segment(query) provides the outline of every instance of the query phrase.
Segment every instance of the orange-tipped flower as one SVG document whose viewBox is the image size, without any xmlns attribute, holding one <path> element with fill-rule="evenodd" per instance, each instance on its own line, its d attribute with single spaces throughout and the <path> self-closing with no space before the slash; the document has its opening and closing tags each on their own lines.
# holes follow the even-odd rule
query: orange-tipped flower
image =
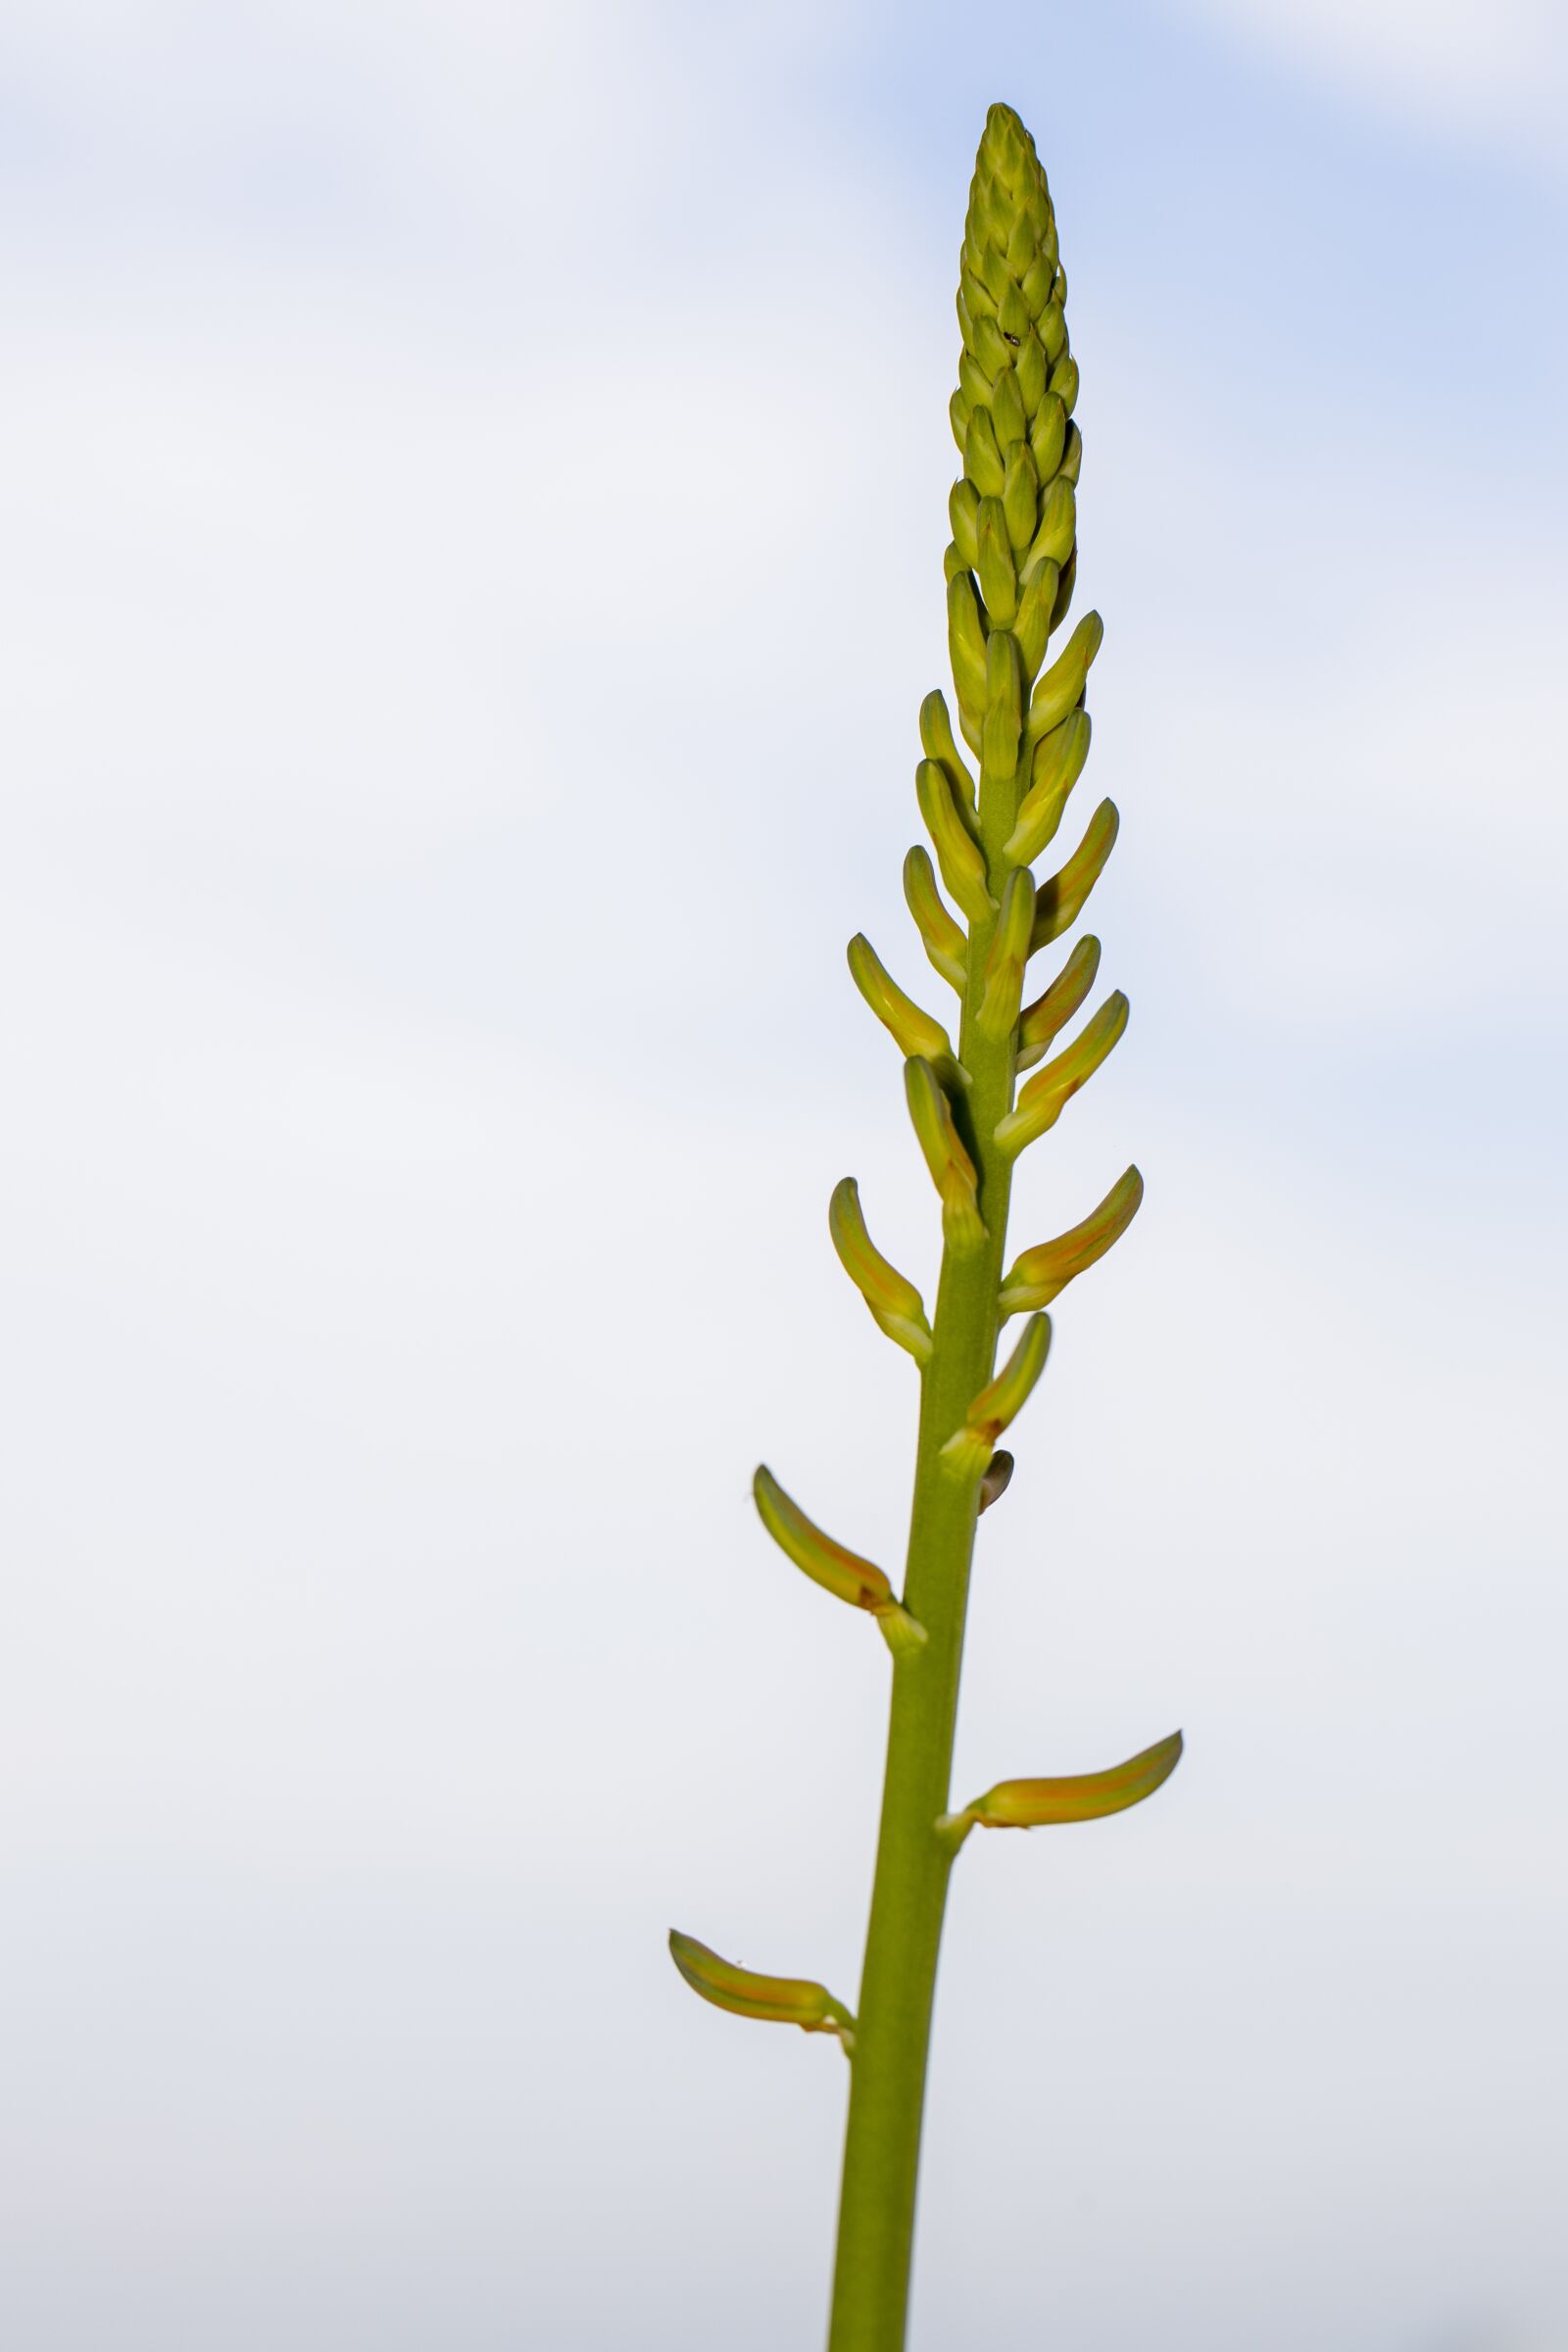
<svg viewBox="0 0 1568 2352">
<path fill-rule="evenodd" d="M 830 1204 L 830 1232 L 837 1254 L 879 1327 L 923 1365 L 931 1357 L 932 1334 L 920 1294 L 876 1249 L 866 1229 L 856 1181 L 847 1177 L 835 1188 Z"/>
<path fill-rule="evenodd" d="M 857 934 L 846 951 L 851 971 L 861 997 L 897 1042 L 904 1056 L 918 1053 L 934 1060 L 952 1061 L 952 1044 L 942 1024 L 920 1007 L 893 981 L 863 934 Z"/>
<path fill-rule="evenodd" d="M 875 1615 L 895 1654 L 921 1645 L 926 1634 L 901 1605 L 885 1573 L 879 1567 L 835 1541 L 810 1520 L 762 1464 L 754 1475 L 754 1499 L 764 1526 L 788 1558 L 816 1584 L 851 1605 Z"/>
<path fill-rule="evenodd" d="M 1183 1737 L 1179 1731 L 1117 1766 L 1096 1774 L 1011 1781 L 998 1785 L 959 1813 L 944 1816 L 937 1826 L 943 1840 L 956 1849 L 971 1828 L 1033 1828 L 1095 1820 L 1125 1810 L 1149 1797 L 1171 1776 L 1183 1752 Z"/>
<path fill-rule="evenodd" d="M 1005 1278 L 999 1298 L 1003 1318 L 1049 1305 L 1074 1278 L 1103 1255 L 1128 1228 L 1142 1201 L 1145 1188 L 1138 1168 L 1129 1167 L 1090 1216 L 1062 1235 L 1022 1252 Z"/>
<path fill-rule="evenodd" d="M 1064 1105 L 1108 1056 L 1126 1028 L 1130 1007 L 1124 993 L 1114 991 L 1068 1048 L 1038 1071 L 1022 1090 L 1013 1110 L 999 1122 L 994 1135 L 997 1145 L 1012 1157 L 1055 1124 Z"/>
<path fill-rule="evenodd" d="M 919 931 L 928 960 L 962 998 L 967 986 L 967 939 L 941 898 L 929 856 L 918 844 L 908 851 L 903 871 L 906 902 Z"/>
<path fill-rule="evenodd" d="M 1119 815 L 1113 803 L 1105 799 L 1095 810 L 1078 849 L 1058 872 L 1037 888 L 1035 928 L 1032 943 L 1032 953 L 1053 942 L 1072 926 L 1109 858 L 1119 827 Z"/>
<path fill-rule="evenodd" d="M 695 1938 L 672 1930 L 668 1938 L 671 1955 L 680 1974 L 695 1992 L 713 2005 L 744 2017 L 795 2025 L 807 2033 L 831 2033 L 841 2035 L 847 2049 L 852 2045 L 855 2018 L 822 1984 L 809 1981 L 767 1976 L 737 1967 Z"/>
<path fill-rule="evenodd" d="M 1083 1005 L 1098 974 L 1102 951 L 1099 939 L 1090 934 L 1077 941 L 1057 978 L 1019 1014 L 1016 1069 L 1021 1073 L 1040 1061 L 1058 1033 Z"/>
</svg>

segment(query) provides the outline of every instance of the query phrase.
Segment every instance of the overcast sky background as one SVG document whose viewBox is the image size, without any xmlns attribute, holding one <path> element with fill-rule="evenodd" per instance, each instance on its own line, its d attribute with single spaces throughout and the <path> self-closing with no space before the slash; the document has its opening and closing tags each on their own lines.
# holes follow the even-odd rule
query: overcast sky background
<svg viewBox="0 0 1568 2352">
<path fill-rule="evenodd" d="M 1108 0 L 1095 7 L 654 6 L 11 1 L 0 35 L 0 629 L 7 780 L 0 860 L 8 1595 L 0 1643 L 0 2337 L 9 2352 L 803 2352 L 823 2327 L 846 2082 L 835 2047 L 704 2008 L 667 1964 L 666 1926 L 855 1997 L 878 1798 L 888 1661 L 873 1634 L 787 1570 L 749 1509 L 760 1456 L 841 1537 L 898 1569 L 915 1392 L 831 1259 L 826 1199 L 854 1171 L 879 1241 L 930 1288 L 939 1234 L 890 1045 L 854 999 L 842 944 L 863 924 L 904 982 L 938 998 L 900 903 L 919 698 L 940 676 L 956 243 L 985 104 L 1005 96 L 1035 129 L 1055 194 L 1084 390 L 1080 607 L 1104 612 L 1090 797 L 1115 796 L 1124 832 L 1092 912 L 1134 1020 L 1111 1064 L 1024 1166 L 1017 1242 L 1072 1223 L 1136 1157 L 1150 1199 L 1119 1251 L 1070 1292 L 977 1573 L 956 1795 L 1009 1774 L 1094 1769 L 1183 1724 L 1190 1754 L 1156 1803 L 1082 1833 L 970 1841 L 956 1875 L 938 2010 L 913 2352 L 1562 2352 L 1568 2347 L 1562 1229 L 1568 464 L 1562 450 L 1568 36 L 1554 0 Z"/>
</svg>

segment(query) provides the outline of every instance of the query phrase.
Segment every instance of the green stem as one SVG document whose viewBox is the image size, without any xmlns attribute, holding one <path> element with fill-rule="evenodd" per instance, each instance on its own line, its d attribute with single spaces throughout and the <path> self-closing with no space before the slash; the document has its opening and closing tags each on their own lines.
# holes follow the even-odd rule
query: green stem
<svg viewBox="0 0 1568 2352">
<path fill-rule="evenodd" d="M 928 1633 L 927 1644 L 895 1664 L 881 1826 L 853 2061 L 829 2352 L 900 2352 L 905 2342 L 926 2069 L 937 1966 L 952 1856 L 938 1841 L 933 1825 L 948 1808 L 969 1577 L 978 1504 L 978 1483 L 956 1476 L 938 1457 L 994 1369 L 1011 1164 L 992 1140 L 997 1123 L 1012 1105 L 1016 1031 L 1000 1043 L 986 1037 L 976 1019 L 993 923 L 971 927 L 959 1054 L 973 1083 L 957 1115 L 976 1170 L 987 1240 L 975 1249 L 944 1250 L 930 1359 L 924 1370 L 905 1602 Z M 984 845 L 994 873 L 1011 821 L 1012 793 L 986 813 Z"/>
</svg>

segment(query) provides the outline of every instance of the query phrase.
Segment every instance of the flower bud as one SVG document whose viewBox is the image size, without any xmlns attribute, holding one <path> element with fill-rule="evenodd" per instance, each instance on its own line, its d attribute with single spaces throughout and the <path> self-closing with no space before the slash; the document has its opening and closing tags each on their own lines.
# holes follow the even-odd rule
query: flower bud
<svg viewBox="0 0 1568 2352">
<path fill-rule="evenodd" d="M 946 1442 L 941 1450 L 942 1461 L 956 1476 L 967 1479 L 980 1477 L 992 1459 L 998 1438 L 1008 1427 L 1028 1397 L 1046 1365 L 1053 1333 L 1049 1316 L 1038 1313 L 1026 1325 L 1002 1372 L 970 1402 L 964 1426 Z"/>
<path fill-rule="evenodd" d="M 917 801 L 935 848 L 944 882 L 970 921 L 988 919 L 994 909 L 987 886 L 986 864 L 982 852 L 960 817 L 947 773 L 935 760 L 925 760 L 916 768 Z"/>
<path fill-rule="evenodd" d="M 943 1816 L 936 1826 L 940 1839 L 954 1851 L 972 1828 L 1032 1828 L 1102 1819 L 1146 1800 L 1171 1776 L 1183 1752 L 1183 1737 L 1179 1731 L 1116 1767 L 1095 1774 L 1004 1782 L 956 1814 Z"/>
<path fill-rule="evenodd" d="M 818 1528 L 778 1485 L 765 1465 L 760 1465 L 754 1476 L 754 1499 L 764 1526 L 788 1558 L 815 1583 L 850 1604 L 871 1612 L 894 1603 L 896 1595 L 882 1569 L 834 1541 Z"/>
<path fill-rule="evenodd" d="M 916 1004 L 893 981 L 863 934 L 857 934 L 848 945 L 847 957 L 854 980 L 866 1004 L 892 1035 L 906 1057 L 918 1053 L 936 1061 L 953 1061 L 952 1044 L 942 1024 Z"/>
<path fill-rule="evenodd" d="M 1017 1020 L 1034 916 L 1034 881 L 1026 868 L 1014 868 L 1004 887 L 999 917 L 984 968 L 984 992 L 977 1017 L 982 1032 L 998 1042 L 1005 1038 Z"/>
<path fill-rule="evenodd" d="M 957 749 L 945 697 L 940 690 L 932 690 L 922 701 L 918 720 L 919 734 L 923 753 L 945 770 L 954 789 L 956 801 L 972 813 L 977 806 L 976 781 Z"/>
<path fill-rule="evenodd" d="M 818 1983 L 767 1976 L 738 1968 L 693 1937 L 672 1930 L 668 1938 L 671 1955 L 680 1974 L 696 1993 L 712 2004 L 740 2016 L 795 2025 L 808 2033 L 826 2032 L 841 2035 L 847 2050 L 852 2046 L 855 2022 L 851 2013 Z"/>
<path fill-rule="evenodd" d="M 1070 1047 L 1042 1067 L 1020 1092 L 1014 1109 L 1000 1121 L 994 1133 L 998 1148 L 1012 1157 L 1054 1124 L 1065 1104 L 1103 1062 L 1125 1030 L 1129 1012 L 1128 999 L 1118 990 L 1107 999 Z"/>
<path fill-rule="evenodd" d="M 1017 612 L 1019 592 L 1003 503 L 999 496 L 981 499 L 978 512 L 976 572 L 987 612 L 995 630 L 1008 629 Z"/>
<path fill-rule="evenodd" d="M 1078 849 L 1058 872 L 1037 887 L 1035 927 L 1032 942 L 1032 954 L 1054 941 L 1074 923 L 1109 857 L 1119 829 L 1119 813 L 1108 799 L 1097 807 Z"/>
<path fill-rule="evenodd" d="M 1071 709 L 1065 718 L 1035 747 L 1030 788 L 1019 804 L 1014 827 L 1004 848 L 1004 855 L 1018 865 L 1030 865 L 1054 836 L 1067 799 L 1087 761 L 1093 730 L 1088 713 L 1081 709 Z"/>
<path fill-rule="evenodd" d="M 1066 719 L 1083 695 L 1088 670 L 1103 639 L 1103 625 L 1099 613 L 1093 611 L 1081 619 L 1061 654 L 1036 685 L 1031 698 L 1025 731 L 1027 741 L 1033 746 Z"/>
<path fill-rule="evenodd" d="M 846 1178 L 835 1188 L 830 1204 L 830 1234 L 838 1256 L 881 1330 L 924 1365 L 932 1355 L 932 1335 L 920 1293 L 877 1250 L 866 1230 L 856 1179 Z"/>
<path fill-rule="evenodd" d="M 987 645 L 987 703 L 982 738 L 982 777 L 1000 783 L 1009 781 L 1016 771 L 1022 721 L 1022 684 L 1017 643 L 1004 625 L 994 628 Z"/>
<path fill-rule="evenodd" d="M 1130 1166 L 1089 1217 L 1057 1238 L 1021 1252 L 1003 1284 L 999 1299 L 1003 1321 L 1017 1312 L 1037 1309 L 1050 1304 L 1074 1278 L 1103 1255 L 1128 1228 L 1142 1201 L 1145 1188 L 1138 1168 Z"/>
<path fill-rule="evenodd" d="M 949 1100 L 929 1059 L 915 1055 L 906 1062 L 906 1098 L 915 1134 L 942 1202 L 944 1237 L 955 1250 L 970 1249 L 984 1242 L 987 1233 L 978 1207 L 978 1182 L 974 1165 L 957 1133 Z"/>
<path fill-rule="evenodd" d="M 1063 564 L 1074 544 L 1076 532 L 1076 499 L 1073 486 L 1058 473 L 1046 490 L 1041 500 L 1040 522 L 1028 552 L 1027 561 L 1045 560 Z"/>
<path fill-rule="evenodd" d="M 1088 934 L 1075 945 L 1063 968 L 1053 983 L 1020 1013 L 1018 1027 L 1019 1044 L 1015 1066 L 1020 1073 L 1038 1064 L 1061 1028 L 1072 1018 L 1084 1003 L 1098 973 L 1102 951 L 1099 939 Z"/>
<path fill-rule="evenodd" d="M 919 931 L 927 956 L 935 969 L 962 996 L 967 986 L 966 938 L 942 900 L 928 854 L 918 844 L 908 851 L 903 871 L 906 902 Z"/>
</svg>

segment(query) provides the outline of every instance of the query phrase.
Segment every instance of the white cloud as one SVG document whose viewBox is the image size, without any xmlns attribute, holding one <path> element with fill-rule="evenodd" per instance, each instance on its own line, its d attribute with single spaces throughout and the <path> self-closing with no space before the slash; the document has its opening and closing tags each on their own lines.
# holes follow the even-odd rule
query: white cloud
<svg viewBox="0 0 1568 2352">
<path fill-rule="evenodd" d="M 1359 99 L 1400 115 L 1429 119 L 1455 132 L 1490 139 L 1522 129 L 1532 134 L 1541 159 L 1560 162 L 1562 129 L 1568 110 L 1568 27 L 1556 0 L 1180 0 L 1180 5 Z"/>
</svg>

